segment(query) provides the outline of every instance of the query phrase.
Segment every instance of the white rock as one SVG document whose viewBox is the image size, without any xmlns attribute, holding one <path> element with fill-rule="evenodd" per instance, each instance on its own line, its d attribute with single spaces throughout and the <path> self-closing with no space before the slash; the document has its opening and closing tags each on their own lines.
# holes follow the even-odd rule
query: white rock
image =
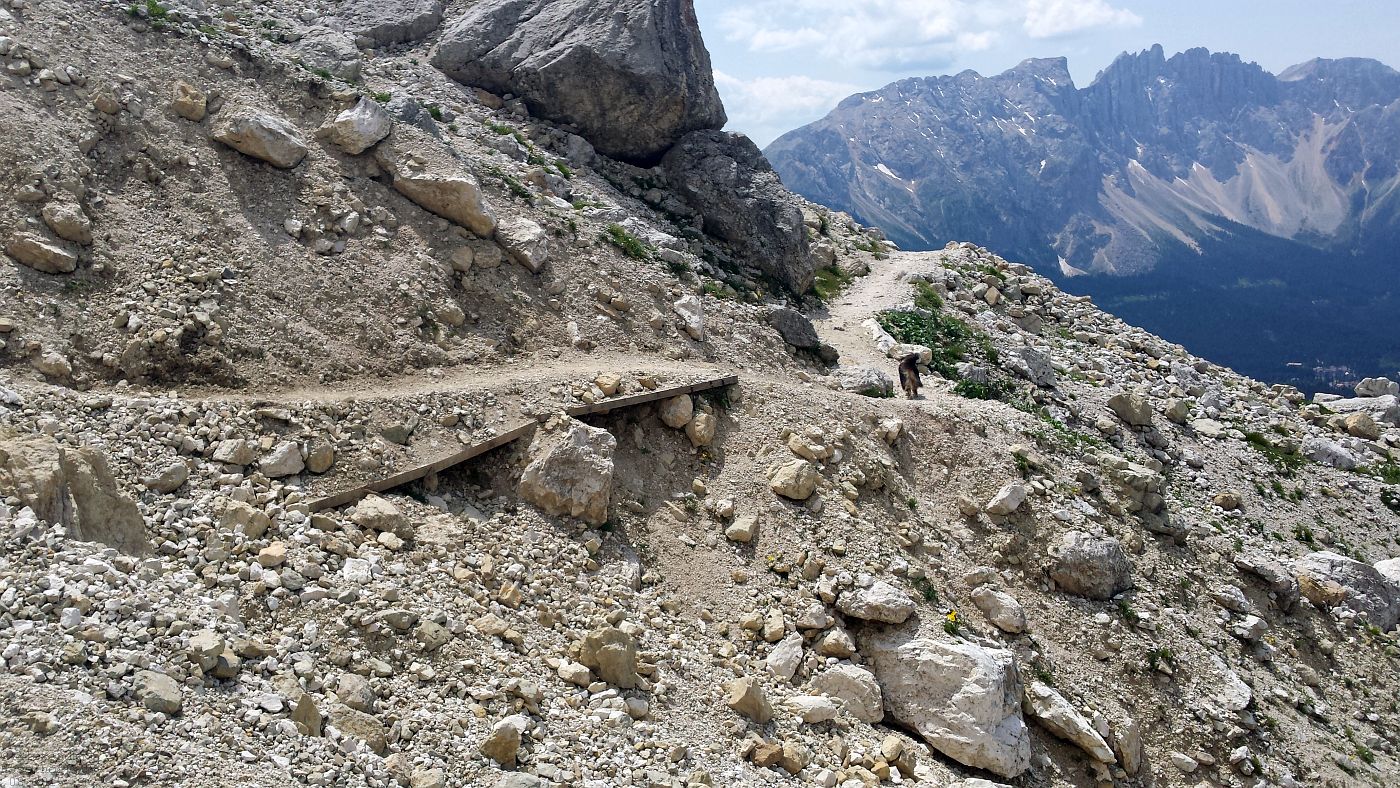
<svg viewBox="0 0 1400 788">
<path fill-rule="evenodd" d="M 999 649 L 985 649 L 970 643 L 914 638 L 898 631 L 883 633 L 862 641 L 862 651 L 878 676 L 892 716 L 917 731 L 932 746 L 958 762 L 1006 777 L 1016 777 L 1030 768 L 1031 750 L 1030 733 L 1020 713 L 1021 688 L 1013 652 Z"/>
<path fill-rule="evenodd" d="M 893 624 L 903 623 L 915 610 L 915 603 L 906 593 L 884 581 L 877 581 L 868 588 L 859 588 L 843 593 L 838 602 L 838 608 L 847 615 L 857 618 Z"/>
<path fill-rule="evenodd" d="M 769 672 L 778 677 L 787 680 L 792 678 L 801 662 L 803 654 L 803 636 L 795 632 L 788 635 L 775 646 L 766 658 L 765 663 Z"/>
<path fill-rule="evenodd" d="M 1056 690 L 1038 681 L 1031 684 L 1025 695 L 1025 711 L 1035 717 L 1040 724 L 1053 734 L 1074 744 L 1101 763 L 1112 763 L 1116 760 L 1112 751 L 1090 722 L 1086 719 Z"/>
<path fill-rule="evenodd" d="M 355 106 L 338 114 L 335 119 L 322 128 L 322 132 L 332 143 L 348 154 L 357 155 L 372 147 L 386 137 L 392 129 L 392 120 L 379 102 L 367 97 L 362 97 Z"/>
<path fill-rule="evenodd" d="M 1026 486 L 1019 482 L 1012 482 L 1003 486 L 998 492 L 988 503 L 985 508 L 986 512 L 991 515 L 1002 516 L 1008 515 L 1015 511 L 1023 504 L 1027 497 Z"/>
</svg>

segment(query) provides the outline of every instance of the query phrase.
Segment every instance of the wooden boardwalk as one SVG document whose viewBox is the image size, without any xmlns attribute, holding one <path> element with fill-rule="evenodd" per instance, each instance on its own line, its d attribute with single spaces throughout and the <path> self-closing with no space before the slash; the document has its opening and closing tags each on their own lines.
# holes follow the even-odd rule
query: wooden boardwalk
<svg viewBox="0 0 1400 788">
<path fill-rule="evenodd" d="M 494 437 L 467 446 L 461 450 L 407 470 L 312 501 L 309 506 L 312 513 L 347 505 L 371 493 L 384 492 L 448 469 L 532 434 L 538 422 L 528 421 Z M 575 417 L 607 413 L 685 394 L 693 394 L 726 387 L 737 383 L 739 379 L 736 374 L 690 384 L 668 387 L 576 406 L 565 409 L 566 414 Z"/>
</svg>

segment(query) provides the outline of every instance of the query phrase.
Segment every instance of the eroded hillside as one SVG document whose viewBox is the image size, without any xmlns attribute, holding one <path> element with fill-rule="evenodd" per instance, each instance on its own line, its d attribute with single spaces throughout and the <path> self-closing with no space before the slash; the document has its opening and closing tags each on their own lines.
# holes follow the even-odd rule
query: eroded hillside
<svg viewBox="0 0 1400 788">
<path fill-rule="evenodd" d="M 0 325 L 0 778 L 15 785 L 676 786 L 1387 785 L 1397 773 L 1395 682 L 1400 594 L 1400 406 L 1392 382 L 1369 380 L 1356 397 L 1317 402 L 1246 379 L 1109 316 L 1018 265 L 966 244 L 927 254 L 889 253 L 879 233 L 787 194 L 750 142 L 717 132 L 705 80 L 686 77 L 681 102 L 630 165 L 598 154 L 580 133 L 606 140 L 609 113 L 582 106 L 572 131 L 553 122 L 550 57 L 520 65 L 520 46 L 609 68 L 620 103 L 646 101 L 658 62 L 610 61 L 589 50 L 644 52 L 684 33 L 687 75 L 703 50 L 688 3 L 616 3 L 613 17 L 581 3 L 444 2 L 107 6 L 74 0 L 12 0 L 0 19 L 3 184 Z M 518 6 L 532 11 L 479 44 L 528 101 L 475 89 L 436 70 L 474 26 Z M 314 501 L 524 426 L 529 437 L 403 487 L 320 512 Z M 564 409 L 731 374 L 737 386 L 574 419 Z M 916 352 L 924 366 L 923 396 L 897 399 L 894 358 Z"/>
</svg>

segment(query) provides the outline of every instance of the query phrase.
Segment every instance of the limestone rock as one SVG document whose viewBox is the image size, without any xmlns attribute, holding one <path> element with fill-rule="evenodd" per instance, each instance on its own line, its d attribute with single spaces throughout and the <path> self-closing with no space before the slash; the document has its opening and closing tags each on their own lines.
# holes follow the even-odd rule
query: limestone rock
<svg viewBox="0 0 1400 788">
<path fill-rule="evenodd" d="M 162 673 L 148 670 L 140 670 L 135 673 L 133 687 L 135 695 L 146 709 L 174 716 L 181 712 L 183 704 L 182 694 L 179 684 L 172 678 Z"/>
<path fill-rule="evenodd" d="M 359 740 L 376 753 L 384 754 L 388 745 L 388 732 L 384 725 L 373 715 L 342 705 L 333 706 L 330 718 L 330 724 L 343 734 Z"/>
<path fill-rule="evenodd" d="M 872 724 L 880 722 L 884 717 L 884 701 L 880 683 L 871 671 L 851 664 L 839 663 L 814 676 L 809 684 L 813 689 L 841 702 L 843 708 L 859 720 Z"/>
<path fill-rule="evenodd" d="M 805 460 L 795 459 L 778 468 L 769 481 L 770 488 L 779 495 L 794 500 L 802 501 L 808 499 L 814 492 L 820 475 L 812 464 Z"/>
<path fill-rule="evenodd" d="M 220 121 L 213 134 L 214 139 L 244 154 L 267 162 L 278 168 L 287 169 L 293 168 L 305 158 L 309 150 L 296 127 L 283 118 L 261 110 L 249 108 L 238 108 L 220 116 Z"/>
<path fill-rule="evenodd" d="M 718 420 L 714 415 L 706 413 L 696 413 L 685 428 L 686 434 L 693 446 L 698 447 L 710 446 L 713 442 L 717 431 Z"/>
<path fill-rule="evenodd" d="M 637 665 L 637 644 L 632 635 L 616 627 L 603 627 L 588 634 L 582 645 L 579 656 L 581 662 L 594 670 L 602 680 L 622 689 L 630 689 L 638 686 Z"/>
<path fill-rule="evenodd" d="M 65 240 L 84 245 L 90 245 L 93 241 L 91 222 L 80 205 L 66 202 L 51 202 L 45 205 L 41 213 L 44 222 L 56 235 Z"/>
<path fill-rule="evenodd" d="M 821 346 L 821 342 L 811 321 L 807 316 L 796 310 L 789 307 L 775 307 L 768 312 L 767 321 L 782 337 L 786 343 L 799 349 L 814 350 Z"/>
<path fill-rule="evenodd" d="M 734 711 L 758 724 L 764 724 L 772 718 L 772 710 L 762 686 L 752 677 L 742 677 L 725 684 L 726 704 Z"/>
<path fill-rule="evenodd" d="M 796 672 L 803 654 L 803 636 L 799 633 L 795 632 L 786 636 L 774 647 L 765 660 L 765 664 L 769 672 L 781 679 L 790 680 Z"/>
<path fill-rule="evenodd" d="M 250 442 L 239 439 L 226 439 L 215 444 L 212 459 L 217 462 L 233 465 L 250 465 L 257 457 L 256 449 Z"/>
<path fill-rule="evenodd" d="M 680 320 L 680 328 L 692 339 L 698 342 L 704 340 L 704 310 L 703 301 L 695 295 L 686 295 L 676 300 L 672 305 L 672 310 Z"/>
<path fill-rule="evenodd" d="M 1027 621 L 1024 609 L 1017 600 L 1005 592 L 986 586 L 980 586 L 972 591 L 971 596 L 973 603 L 986 617 L 989 622 L 1005 632 L 1015 634 L 1023 633 L 1027 628 Z"/>
<path fill-rule="evenodd" d="M 617 440 L 606 430 L 592 427 L 570 418 L 556 424 L 551 428 L 547 425 L 538 431 L 529 449 L 530 460 L 521 477 L 518 487 L 519 496 L 550 514 L 577 517 L 590 524 L 599 525 L 607 521 L 613 474 L 613 457 Z"/>
<path fill-rule="evenodd" d="M 833 371 L 833 375 L 842 391 L 860 394 L 867 397 L 881 398 L 893 396 L 894 382 L 889 374 L 881 370 L 869 367 L 840 367 Z"/>
<path fill-rule="evenodd" d="M 839 709 L 836 703 L 829 697 L 822 695 L 799 695 L 789 697 L 783 701 L 784 708 L 790 711 L 799 719 L 808 724 L 814 724 L 831 720 L 837 716 Z"/>
<path fill-rule="evenodd" d="M 1137 392 L 1122 392 L 1111 397 L 1108 401 L 1108 406 L 1122 421 L 1130 426 L 1137 427 L 1151 426 L 1152 420 L 1152 410 L 1149 401 L 1141 394 Z"/>
<path fill-rule="evenodd" d="M 1336 606 L 1366 618 L 1370 623 L 1384 631 L 1394 628 L 1400 620 L 1400 585 L 1390 579 L 1375 567 L 1332 552 L 1322 551 L 1308 554 L 1294 563 L 1301 584 L 1307 579 L 1316 584 L 1334 583 L 1344 591 Z"/>
<path fill-rule="evenodd" d="M 1051 733 L 1076 745 L 1091 757 L 1102 763 L 1112 763 L 1116 761 L 1113 752 L 1091 723 L 1086 719 L 1056 690 L 1036 680 L 1027 689 L 1024 701 L 1024 711 L 1033 717 Z"/>
<path fill-rule="evenodd" d="M 693 399 L 687 394 L 682 394 L 663 401 L 658 408 L 658 414 L 663 423 L 669 427 L 677 429 L 684 428 L 690 421 L 694 412 Z"/>
<path fill-rule="evenodd" d="M 532 115 L 576 127 L 600 154 L 637 163 L 652 164 L 685 134 L 698 129 L 721 129 L 726 119 L 690 0 L 487 0 L 475 4 L 446 28 L 431 63 L 459 81 L 499 94 L 512 93 L 522 98 Z"/>
<path fill-rule="evenodd" d="M 917 731 L 929 744 L 958 762 L 1006 777 L 1015 777 L 1030 769 L 1030 733 L 1021 715 L 1021 686 L 1013 653 L 1002 649 L 986 649 L 964 641 L 953 642 L 911 637 L 901 632 L 886 632 L 864 641 L 862 650 L 878 677 L 892 717 Z"/>
<path fill-rule="evenodd" d="M 196 123 L 200 122 L 205 118 L 207 111 L 207 96 L 197 88 L 184 80 L 177 80 L 173 87 L 173 95 L 171 105 L 172 110 L 179 116 L 185 119 Z"/>
<path fill-rule="evenodd" d="M 1353 388 L 1357 397 L 1375 397 L 1400 395 L 1400 384 L 1385 377 L 1378 378 L 1365 378 Z"/>
<path fill-rule="evenodd" d="M 300 54 L 304 66 L 317 73 L 323 70 L 336 78 L 353 83 L 361 81 L 362 63 L 361 54 L 351 36 L 346 33 L 322 28 L 312 27 L 303 31 L 301 39 L 294 44 L 293 49 Z"/>
<path fill-rule="evenodd" d="M 336 5 L 335 15 L 328 21 L 335 26 L 355 36 L 357 45 L 366 48 L 384 47 L 417 41 L 433 32 L 441 23 L 447 0 L 395 0 L 389 3 L 378 0 L 347 0 Z"/>
<path fill-rule="evenodd" d="M 1027 497 L 1026 486 L 1018 482 L 1013 482 L 1005 485 L 998 492 L 988 503 L 986 507 L 987 514 L 998 516 L 1006 516 L 1017 510 L 1025 501 Z"/>
<path fill-rule="evenodd" d="M 483 192 L 476 178 L 462 168 L 461 164 L 440 148 L 440 144 L 416 129 L 399 126 L 374 149 L 375 161 L 391 175 L 394 189 L 424 209 L 459 225 L 484 238 L 493 237 L 497 226 L 496 217 L 485 201 Z"/>
<path fill-rule="evenodd" d="M 77 255 L 61 246 L 32 233 L 19 233 L 12 238 L 5 247 L 6 254 L 21 264 L 40 272 L 52 274 L 71 273 L 76 270 L 78 261 Z"/>
<path fill-rule="evenodd" d="M 798 295 L 806 292 L 814 281 L 816 264 L 808 246 L 807 233 L 799 203 L 783 186 L 776 173 L 753 142 L 743 135 L 716 131 L 697 131 L 686 136 L 664 156 L 661 167 L 676 193 L 703 218 L 702 229 L 711 236 L 726 242 L 746 261 Z"/>
<path fill-rule="evenodd" d="M 372 147 L 385 138 L 392 129 L 392 120 L 379 102 L 367 97 L 362 97 L 355 106 L 338 114 L 335 119 L 321 129 L 326 138 L 346 153 L 352 155 L 358 155 Z"/>
<path fill-rule="evenodd" d="M 173 492 L 183 485 L 189 476 L 189 468 L 184 462 L 176 461 L 167 466 L 157 473 L 143 479 L 142 484 L 150 489 L 163 494 L 168 494 Z"/>
<path fill-rule="evenodd" d="M 1110 537 L 1094 537 L 1079 531 L 1071 531 L 1064 535 L 1058 548 L 1052 551 L 1056 561 L 1050 571 L 1050 576 L 1062 591 L 1092 599 L 1108 599 L 1131 586 L 1131 564 L 1118 541 Z"/>
<path fill-rule="evenodd" d="M 739 543 L 749 543 L 754 538 L 757 527 L 757 517 L 753 515 L 738 516 L 725 530 L 726 538 Z"/>
<path fill-rule="evenodd" d="M 838 608 L 847 615 L 856 618 L 892 624 L 903 623 L 915 611 L 915 604 L 906 593 L 884 581 L 878 581 L 867 588 L 859 588 L 842 594 L 838 602 Z"/>
<path fill-rule="evenodd" d="M 549 258 L 550 249 L 547 232 L 537 222 L 521 217 L 510 217 L 501 221 L 497 227 L 497 240 L 512 259 L 532 273 L 539 273 Z"/>
<path fill-rule="evenodd" d="M 259 461 L 259 470 L 269 478 L 278 478 L 300 474 L 305 468 L 299 445 L 292 441 L 285 441 L 278 444 L 266 455 Z"/>
<path fill-rule="evenodd" d="M 129 554 L 145 555 L 151 548 L 144 521 L 135 502 L 121 494 L 102 454 L 91 448 L 71 449 L 46 436 L 22 436 L 0 428 L 0 490 L 17 497 L 43 521 L 66 526 L 71 539 L 98 542 Z"/>
<path fill-rule="evenodd" d="M 370 494 L 357 503 L 351 519 L 356 525 L 369 530 L 392 533 L 403 539 L 412 539 L 414 535 L 414 528 L 407 518 L 395 504 L 379 496 Z"/>
</svg>

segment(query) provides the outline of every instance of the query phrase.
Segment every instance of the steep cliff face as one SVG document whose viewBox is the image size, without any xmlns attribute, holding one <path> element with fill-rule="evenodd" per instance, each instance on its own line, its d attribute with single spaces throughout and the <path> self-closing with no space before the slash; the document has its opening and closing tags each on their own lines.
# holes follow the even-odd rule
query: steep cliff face
<svg viewBox="0 0 1400 788">
<path fill-rule="evenodd" d="M 1232 223 L 1314 246 L 1366 253 L 1394 240 L 1399 205 L 1396 154 L 1400 139 L 1400 73 L 1372 60 L 1313 60 L 1275 76 L 1235 55 L 1194 49 L 1167 58 L 1161 47 L 1120 57 L 1084 89 L 1076 89 L 1062 60 L 1030 60 L 994 78 L 968 72 L 948 77 L 906 80 L 846 100 L 825 119 L 780 138 L 766 151 L 790 188 L 880 224 L 902 245 L 925 249 L 959 237 L 977 239 L 1039 264 L 1050 265 L 1063 257 L 1064 270 L 1122 274 L 1145 272 L 1180 245 L 1194 250 L 1202 237 L 1228 234 Z"/>
</svg>

